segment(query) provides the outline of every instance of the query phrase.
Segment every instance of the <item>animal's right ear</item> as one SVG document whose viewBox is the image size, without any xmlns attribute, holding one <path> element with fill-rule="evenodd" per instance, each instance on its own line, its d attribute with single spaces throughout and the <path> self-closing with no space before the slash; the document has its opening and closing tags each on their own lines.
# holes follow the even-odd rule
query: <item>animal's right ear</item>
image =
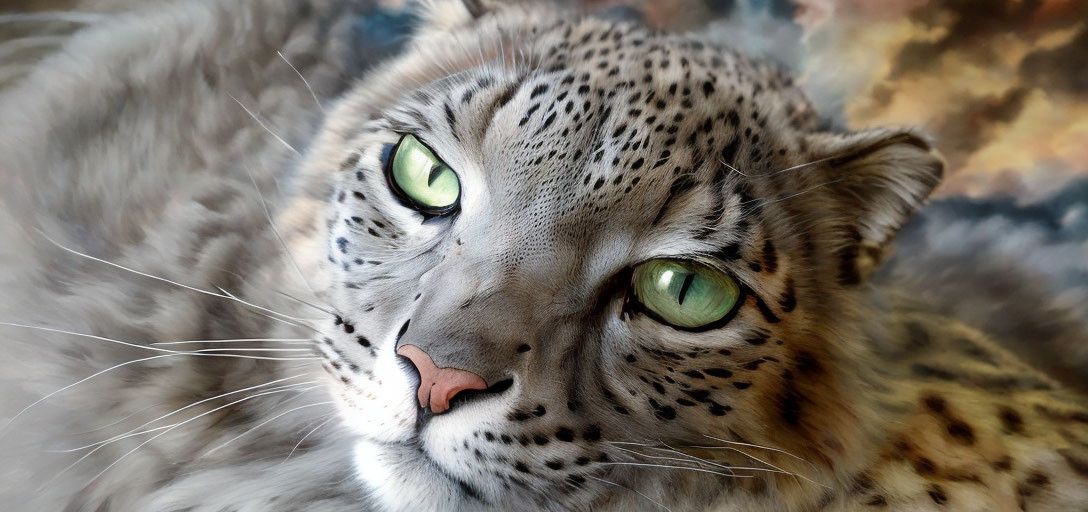
<svg viewBox="0 0 1088 512">
<path fill-rule="evenodd" d="M 421 23 L 421 27 L 431 30 L 445 31 L 466 26 L 485 15 L 493 10 L 491 3 L 485 0 L 425 0 L 419 3 L 419 16 Z"/>
</svg>

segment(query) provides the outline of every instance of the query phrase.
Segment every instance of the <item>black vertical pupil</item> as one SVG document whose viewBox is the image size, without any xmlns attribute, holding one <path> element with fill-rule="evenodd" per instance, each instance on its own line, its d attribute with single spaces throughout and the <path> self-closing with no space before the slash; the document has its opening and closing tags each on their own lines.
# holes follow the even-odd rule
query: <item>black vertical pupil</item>
<svg viewBox="0 0 1088 512">
<path fill-rule="evenodd" d="M 681 305 L 683 304 L 687 294 L 689 290 L 695 275 L 694 273 L 688 273 L 684 275 L 684 280 L 679 291 L 678 296 L 678 304 Z"/>
</svg>

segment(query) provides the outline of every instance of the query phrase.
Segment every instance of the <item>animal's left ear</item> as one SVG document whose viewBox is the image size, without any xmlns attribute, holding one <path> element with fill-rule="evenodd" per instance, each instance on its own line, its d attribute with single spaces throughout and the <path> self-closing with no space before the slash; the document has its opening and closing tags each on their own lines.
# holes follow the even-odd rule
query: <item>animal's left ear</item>
<svg viewBox="0 0 1088 512">
<path fill-rule="evenodd" d="M 878 260 L 886 245 L 914 212 L 918 210 L 942 179 L 944 162 L 924 137 L 910 130 L 894 129 L 876 129 L 851 134 L 817 133 L 807 137 L 810 159 L 827 161 L 830 186 L 837 218 L 845 222 L 846 238 L 841 249 L 845 256 L 854 255 L 858 267 L 840 277 L 844 284 L 855 284 L 864 278 L 871 266 L 865 264 L 866 255 Z"/>
</svg>

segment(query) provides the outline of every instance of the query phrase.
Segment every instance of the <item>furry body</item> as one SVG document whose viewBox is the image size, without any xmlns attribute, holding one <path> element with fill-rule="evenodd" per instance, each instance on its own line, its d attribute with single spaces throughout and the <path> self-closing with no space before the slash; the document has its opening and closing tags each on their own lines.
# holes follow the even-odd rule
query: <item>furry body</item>
<svg viewBox="0 0 1088 512">
<path fill-rule="evenodd" d="M 312 337 L 319 361 L 274 361 L 155 353 L 56 332 L 5 326 L 4 417 L 13 417 L 27 403 L 110 365 L 154 355 L 57 395 L 19 417 L 0 438 L 11 458 L 3 473 L 6 510 L 335 510 L 483 509 L 862 510 L 879 507 L 926 510 L 1067 510 L 1088 505 L 1085 399 L 1004 352 L 990 334 L 895 293 L 867 285 L 871 264 L 939 180 L 942 166 L 921 137 L 906 129 L 840 134 L 819 132 L 814 111 L 787 79 L 769 66 L 677 37 L 515 5 L 474 16 L 458 1 L 431 4 L 408 50 L 360 79 L 368 54 L 353 43 L 351 2 L 203 2 L 131 14 L 83 32 L 3 97 L 4 235 L 4 320 L 147 344 L 157 341 Z M 752 292 L 736 318 L 717 332 L 679 333 L 629 309 L 620 283 L 626 264 L 673 253 L 708 258 L 737 275 Z M 456 222 L 427 222 L 394 201 L 382 176 L 381 153 L 401 133 L 420 133 L 461 174 L 468 192 Z M 419 420 L 410 381 L 391 353 L 402 341 L 426 346 L 437 362 L 515 384 L 505 393 Z M 261 397 L 202 416 L 143 445 L 154 433 L 113 442 L 63 473 L 75 457 L 40 454 L 107 438 L 198 400 L 287 378 L 315 384 Z M 72 254 L 37 233 L 82 253 L 199 289 L 188 289 Z M 279 229 L 274 233 L 254 185 L 267 199 Z M 827 164 L 788 174 L 778 171 L 819 160 Z M 332 423 L 293 447 L 327 417 Z M 228 292 L 276 314 L 230 299 Z M 664 461 L 681 469 L 645 467 Z"/>
</svg>

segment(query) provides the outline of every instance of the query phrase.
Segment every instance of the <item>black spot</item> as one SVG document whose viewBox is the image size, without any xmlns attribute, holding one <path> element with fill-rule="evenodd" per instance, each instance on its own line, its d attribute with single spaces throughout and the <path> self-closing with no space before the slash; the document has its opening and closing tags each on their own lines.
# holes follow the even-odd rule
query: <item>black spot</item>
<svg viewBox="0 0 1088 512">
<path fill-rule="evenodd" d="M 696 370 L 690 370 L 688 371 L 684 371 L 683 374 L 689 377 L 696 379 L 705 379 L 704 375 L 700 372 Z"/>
<path fill-rule="evenodd" d="M 709 406 L 708 410 L 712 415 L 719 416 L 724 416 L 731 408 L 728 406 L 723 406 L 717 403 L 713 403 Z"/>
<path fill-rule="evenodd" d="M 574 432 L 568 428 L 564 427 L 559 429 L 556 433 L 556 437 L 559 441 L 568 442 L 572 442 L 574 438 Z"/>
<path fill-rule="evenodd" d="M 765 242 L 762 249 L 763 267 L 767 272 L 772 274 L 776 272 L 778 264 L 777 257 L 777 251 L 772 241 L 768 238 Z"/>
<path fill-rule="evenodd" d="M 936 467 L 934 463 L 931 459 L 925 457 L 921 457 L 914 461 L 913 466 L 916 473 L 923 476 L 932 475 L 936 473 Z"/>
<path fill-rule="evenodd" d="M 879 507 L 883 507 L 887 505 L 887 501 L 885 497 L 877 494 L 864 503 L 868 506 Z"/>
<path fill-rule="evenodd" d="M 702 88 L 704 93 L 708 98 L 713 92 L 714 94 L 715 89 L 713 85 L 710 81 L 704 82 Z"/>
<path fill-rule="evenodd" d="M 732 376 L 732 372 L 728 370 L 720 368 L 711 368 L 702 370 L 707 374 L 719 378 L 728 378 Z"/>
<path fill-rule="evenodd" d="M 748 388 L 751 387 L 752 383 L 750 382 L 734 382 L 732 383 L 735 388 L 739 390 L 743 390 Z"/>
<path fill-rule="evenodd" d="M 546 84 L 540 84 L 535 87 L 531 92 L 530 99 L 532 99 L 546 92 L 550 87 Z"/>
<path fill-rule="evenodd" d="M 749 344 L 757 346 L 765 344 L 768 339 L 770 335 L 765 331 L 760 330 L 752 333 L 747 337 L 746 337 L 744 341 Z"/>
<path fill-rule="evenodd" d="M 779 305 L 783 313 L 788 313 L 793 311 L 797 305 L 794 284 L 792 278 L 787 278 L 785 284 L 785 289 L 779 301 Z"/>
<path fill-rule="evenodd" d="M 514 468 L 518 471 L 523 473 L 530 474 L 530 471 L 528 467 L 524 462 L 518 461 L 514 464 Z"/>
<path fill-rule="evenodd" d="M 682 392 L 686 394 L 695 400 L 699 402 L 704 402 L 704 403 L 709 401 L 709 391 L 702 389 L 695 389 L 693 390 L 682 390 Z"/>
<path fill-rule="evenodd" d="M 539 405 L 533 410 L 533 414 L 538 417 L 542 417 L 546 414 L 546 410 L 544 406 L 543 405 Z"/>
<path fill-rule="evenodd" d="M 371 346 L 371 342 L 364 336 L 357 336 L 357 341 L 361 346 L 365 347 L 369 347 Z"/>
<path fill-rule="evenodd" d="M 632 354 L 628 354 L 624 357 L 628 363 L 632 363 L 636 362 L 636 357 Z"/>
<path fill-rule="evenodd" d="M 517 352 L 519 353 L 523 353 L 527 352 L 531 350 L 530 346 L 526 344 L 522 344 L 517 348 Z"/>
<path fill-rule="evenodd" d="M 556 460 L 548 461 L 545 464 L 547 467 L 553 470 L 561 470 L 564 466 L 563 462 Z"/>
<path fill-rule="evenodd" d="M 533 440 L 535 444 L 542 446 L 548 444 L 550 440 L 546 437 L 538 434 L 533 436 Z"/>
<path fill-rule="evenodd" d="M 670 406 L 661 406 L 655 408 L 655 414 L 659 419 L 666 420 L 672 420 L 676 418 L 676 412 L 674 408 Z"/>
<path fill-rule="evenodd" d="M 602 435 L 601 430 L 599 426 L 594 425 L 589 427 L 583 432 L 582 437 L 587 441 L 599 441 Z"/>
<path fill-rule="evenodd" d="M 959 420 L 951 420 L 947 427 L 948 434 L 961 443 L 967 445 L 971 445 L 975 443 L 975 437 L 973 429 L 971 426 L 964 422 Z"/>
<path fill-rule="evenodd" d="M 766 322 L 774 324 L 779 322 L 780 320 L 770 309 L 759 295 L 752 294 L 756 303 L 757 309 L 761 314 Z"/>
<path fill-rule="evenodd" d="M 928 493 L 933 502 L 939 505 L 944 505 L 948 502 L 948 498 L 944 490 L 940 485 L 936 484 L 932 484 L 928 489 Z"/>
<path fill-rule="evenodd" d="M 938 414 L 943 414 L 947 407 L 947 403 L 942 397 L 935 395 L 928 395 L 923 397 L 922 402 L 927 409 Z"/>
</svg>

